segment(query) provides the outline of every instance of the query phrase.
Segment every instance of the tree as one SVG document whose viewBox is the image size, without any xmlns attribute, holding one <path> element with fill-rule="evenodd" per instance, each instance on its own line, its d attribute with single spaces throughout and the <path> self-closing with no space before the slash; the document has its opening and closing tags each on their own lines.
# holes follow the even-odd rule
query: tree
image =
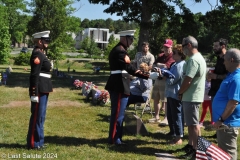
<svg viewBox="0 0 240 160">
<path fill-rule="evenodd" d="M 156 14 L 161 15 L 161 17 L 169 17 L 173 16 L 175 11 L 174 6 L 172 6 L 167 2 L 172 2 L 179 6 L 180 8 L 184 8 L 184 3 L 180 0 L 172 0 L 174 1 L 166 0 L 168 1 L 162 0 L 124 0 L 114 1 L 110 4 L 109 6 L 110 1 L 108 0 L 89 0 L 89 2 L 94 4 L 99 3 L 103 4 L 104 5 L 109 5 L 107 9 L 104 10 L 104 12 L 112 14 L 115 13 L 119 16 L 123 16 L 123 19 L 128 22 L 134 21 L 140 25 L 140 29 L 138 47 L 138 51 L 142 50 L 141 49 L 141 45 L 143 41 L 149 41 L 149 32 L 150 28 L 152 28 L 153 24 L 152 19 L 153 15 Z"/>
<path fill-rule="evenodd" d="M 90 28 L 91 27 L 89 23 L 90 23 L 90 20 L 85 18 L 81 23 L 81 27 L 84 28 Z"/>
<path fill-rule="evenodd" d="M 114 46 L 115 47 L 116 46 L 119 41 L 119 40 L 114 39 L 114 37 L 112 34 L 109 38 L 109 42 L 104 52 L 104 58 L 107 59 L 108 59 L 110 53 Z"/>
<path fill-rule="evenodd" d="M 97 56 L 101 54 L 101 52 L 100 48 L 97 47 L 97 45 L 93 39 L 90 39 L 89 47 L 86 49 L 88 54 L 89 54 L 91 58 L 93 55 L 97 55 Z"/>
<path fill-rule="evenodd" d="M 2 27 L 0 24 L 0 34 L 1 38 L 0 43 L 0 64 L 5 64 L 9 62 L 10 52 L 10 35 L 8 31 L 9 31 L 9 28 L 8 27 L 3 25 Z"/>
<path fill-rule="evenodd" d="M 82 41 L 80 43 L 80 48 L 86 50 L 87 50 L 88 47 L 89 49 L 90 43 L 90 39 L 91 38 L 87 37 Z"/>
<path fill-rule="evenodd" d="M 75 32 L 80 29 L 80 22 L 81 22 L 79 18 L 75 18 L 71 16 L 71 13 L 73 13 L 75 9 L 70 6 L 74 2 L 71 0 L 32 0 L 31 5 L 30 3 L 31 9 L 33 16 L 31 20 L 28 24 L 28 34 L 31 35 L 36 32 L 44 31 L 45 30 L 49 30 L 51 31 L 50 36 L 52 40 L 52 41 L 49 46 L 49 50 L 48 55 L 49 58 L 55 60 L 59 60 L 64 58 L 65 57 L 61 54 L 64 48 L 68 48 L 70 43 L 71 47 L 73 42 L 72 39 L 71 32 L 69 31 Z"/>
<path fill-rule="evenodd" d="M 29 19 L 29 15 L 28 17 L 25 13 L 27 13 L 26 4 L 24 1 L 25 0 L 2 0 L 1 3 L 2 4 L 3 4 L 6 10 L 5 11 L 6 17 L 5 17 L 8 22 L 9 31 L 8 31 L 11 37 L 10 40 L 11 38 L 12 43 L 18 42 L 19 43 L 25 41 L 25 39 L 27 28 L 26 26 Z"/>
<path fill-rule="evenodd" d="M 8 25 L 8 22 L 6 18 L 7 16 L 6 9 L 7 9 L 4 5 L 0 4 L 0 38 L 1 36 L 0 45 L 0 64 L 4 64 L 9 63 L 10 51 L 10 37 Z"/>
</svg>

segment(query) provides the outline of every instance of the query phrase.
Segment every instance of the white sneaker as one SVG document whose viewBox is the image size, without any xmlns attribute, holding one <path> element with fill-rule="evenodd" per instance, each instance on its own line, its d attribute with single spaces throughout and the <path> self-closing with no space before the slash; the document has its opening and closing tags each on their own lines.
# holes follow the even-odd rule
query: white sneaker
<svg viewBox="0 0 240 160">
<path fill-rule="evenodd" d="M 160 119 L 152 118 L 153 119 L 149 119 L 148 122 L 151 123 L 160 123 L 162 121 Z"/>
<path fill-rule="evenodd" d="M 144 111 L 150 111 L 152 109 L 148 106 L 144 108 Z"/>
</svg>

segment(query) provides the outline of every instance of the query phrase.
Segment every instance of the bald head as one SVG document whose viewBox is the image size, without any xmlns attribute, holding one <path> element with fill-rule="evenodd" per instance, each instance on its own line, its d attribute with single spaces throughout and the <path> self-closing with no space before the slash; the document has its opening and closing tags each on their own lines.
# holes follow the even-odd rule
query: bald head
<svg viewBox="0 0 240 160">
<path fill-rule="evenodd" d="M 231 60 L 232 59 L 234 63 L 236 63 L 240 64 L 240 50 L 236 48 L 232 48 L 230 49 L 226 52 L 225 57 L 227 60 Z"/>
</svg>

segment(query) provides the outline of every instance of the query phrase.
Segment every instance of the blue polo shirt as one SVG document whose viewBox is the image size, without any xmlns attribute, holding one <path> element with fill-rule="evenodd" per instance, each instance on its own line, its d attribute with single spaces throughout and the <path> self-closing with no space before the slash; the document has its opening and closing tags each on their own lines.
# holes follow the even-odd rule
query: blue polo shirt
<svg viewBox="0 0 240 160">
<path fill-rule="evenodd" d="M 238 69 L 237 69 L 233 72 L 229 74 L 228 75 L 222 82 L 219 89 L 216 94 L 213 100 L 212 108 L 213 120 L 214 122 L 218 121 L 219 118 L 223 113 L 226 107 L 229 100 L 235 100 L 239 102 L 240 102 L 240 68 Z M 240 127 L 240 104 L 238 104 L 234 111 L 224 122 L 224 124 L 229 125 L 233 127 Z"/>
</svg>

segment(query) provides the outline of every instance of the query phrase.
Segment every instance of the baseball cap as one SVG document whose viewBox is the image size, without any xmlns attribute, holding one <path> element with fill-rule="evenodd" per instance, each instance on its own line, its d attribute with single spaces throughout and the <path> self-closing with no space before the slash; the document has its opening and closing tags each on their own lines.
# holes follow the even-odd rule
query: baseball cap
<svg viewBox="0 0 240 160">
<path fill-rule="evenodd" d="M 169 48 L 172 47 L 173 43 L 174 42 L 170 39 L 166 39 L 164 45 L 164 46 Z"/>
</svg>

